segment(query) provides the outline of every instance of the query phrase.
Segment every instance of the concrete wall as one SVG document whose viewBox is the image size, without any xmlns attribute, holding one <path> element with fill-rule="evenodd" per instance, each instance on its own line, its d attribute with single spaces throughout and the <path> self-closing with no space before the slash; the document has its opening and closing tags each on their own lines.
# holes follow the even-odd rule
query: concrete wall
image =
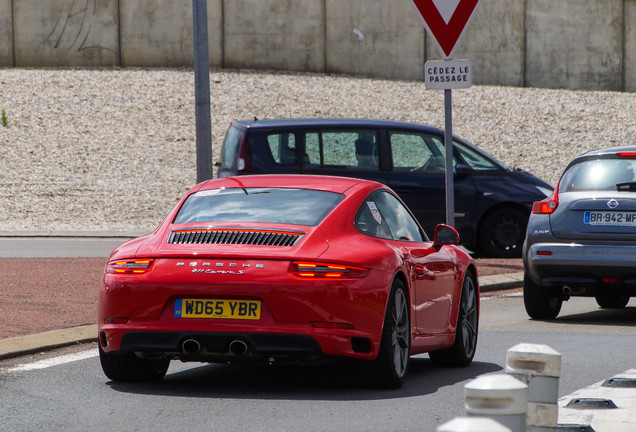
<svg viewBox="0 0 636 432">
<path fill-rule="evenodd" d="M 70 0 L 13 0 L 14 57 L 16 66 L 65 66 L 69 65 L 90 66 L 111 66 L 119 64 L 119 42 L 118 5 L 117 1 L 99 0 L 76 1 Z"/>
<path fill-rule="evenodd" d="M 527 50 L 526 55 L 526 85 L 541 87 L 590 89 L 622 89 L 623 27 L 623 0 L 533 0 L 528 2 L 526 17 Z"/>
<path fill-rule="evenodd" d="M 324 4 L 322 0 L 230 0 L 224 2 L 224 16 L 225 68 L 240 68 L 244 67 L 310 71 L 324 71 Z"/>
<path fill-rule="evenodd" d="M 159 3 L 155 0 L 119 0 L 121 62 L 121 66 L 163 67 L 190 66 L 194 63 L 193 33 L 192 0 L 172 0 Z M 215 67 L 220 67 L 222 63 L 222 30 L 222 0 L 207 0 L 208 26 L 208 40 L 210 60 L 210 64 Z"/>
<path fill-rule="evenodd" d="M 5 66 L 13 66 L 13 39 L 12 16 L 12 4 L 11 0 L 0 0 L 0 67 Z"/>
<path fill-rule="evenodd" d="M 624 40 L 625 44 L 624 67 L 624 75 L 625 91 L 636 92 L 636 0 L 630 0 L 625 2 L 624 12 L 625 22 L 625 33 Z"/>
<path fill-rule="evenodd" d="M 326 70 L 330 72 L 369 75 L 388 78 L 409 79 L 421 79 L 424 74 L 424 57 L 425 53 L 424 40 L 425 30 L 409 1 L 386 1 L 372 2 L 356 0 L 326 0 Z"/>
<path fill-rule="evenodd" d="M 441 58 L 435 43 L 427 34 L 410 0 L 207 0 L 210 61 L 212 67 L 270 69 L 351 74 L 413 80 L 424 79 L 424 61 Z M 636 0 L 483 0 L 455 53 L 455 59 L 467 58 L 473 61 L 473 82 L 477 84 L 636 91 Z M 192 0 L 0 0 L 0 66 L 133 66 L 156 67 L 192 66 L 193 61 L 192 30 Z"/>
</svg>

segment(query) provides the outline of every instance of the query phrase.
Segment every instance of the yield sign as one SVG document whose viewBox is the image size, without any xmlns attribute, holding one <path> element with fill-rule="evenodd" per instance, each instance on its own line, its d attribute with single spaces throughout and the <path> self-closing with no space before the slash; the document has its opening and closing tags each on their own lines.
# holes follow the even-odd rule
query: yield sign
<svg viewBox="0 0 636 432">
<path fill-rule="evenodd" d="M 480 0 L 411 0 L 418 11 L 431 36 L 436 40 L 441 52 L 447 59 L 452 57 L 456 46 L 463 34 L 469 22 L 473 15 Z"/>
</svg>

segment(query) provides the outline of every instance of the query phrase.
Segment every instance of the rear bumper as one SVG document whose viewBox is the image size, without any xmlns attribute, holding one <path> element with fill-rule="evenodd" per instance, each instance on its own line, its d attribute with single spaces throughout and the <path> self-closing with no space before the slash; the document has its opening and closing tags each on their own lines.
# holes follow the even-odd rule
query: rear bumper
<svg viewBox="0 0 636 432">
<path fill-rule="evenodd" d="M 594 245 L 574 243 L 565 244 L 559 243 L 537 243 L 530 246 L 527 250 L 524 258 L 525 270 L 534 283 L 543 286 L 569 286 L 606 287 L 618 287 L 626 289 L 632 289 L 636 294 L 636 246 L 608 245 Z"/>
<path fill-rule="evenodd" d="M 99 332 L 99 340 L 103 350 L 110 353 L 136 352 L 149 357 L 161 356 L 184 361 L 225 362 L 275 361 L 298 360 L 306 361 L 312 359 L 328 357 L 345 357 L 372 360 L 378 355 L 379 343 L 373 335 L 355 330 L 334 330 L 312 329 L 302 333 L 290 331 L 290 333 L 266 333 L 229 331 L 209 332 L 192 329 L 182 329 L 177 331 L 165 329 L 152 330 L 148 329 L 136 329 L 128 325 L 103 325 Z M 231 344 L 238 341 L 244 345 L 246 351 L 238 354 L 231 348 Z M 195 341 L 201 348 L 193 351 L 183 344 L 187 341 Z"/>
<path fill-rule="evenodd" d="M 253 361 L 266 360 L 271 358 L 284 359 L 304 359 L 324 355 L 319 344 L 314 338 L 304 335 L 280 334 L 218 333 L 191 332 L 128 332 L 123 335 L 120 347 L 123 352 L 141 352 L 147 355 L 158 355 L 176 356 L 186 361 Z M 236 351 L 231 348 L 232 343 L 242 343 L 245 350 Z M 192 340 L 196 342 L 192 350 Z"/>
</svg>

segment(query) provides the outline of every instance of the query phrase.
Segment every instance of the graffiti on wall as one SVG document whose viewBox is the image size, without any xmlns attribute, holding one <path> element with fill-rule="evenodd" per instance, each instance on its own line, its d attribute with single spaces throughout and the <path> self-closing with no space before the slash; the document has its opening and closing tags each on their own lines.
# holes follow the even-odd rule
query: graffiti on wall
<svg viewBox="0 0 636 432">
<path fill-rule="evenodd" d="M 112 3 L 107 0 L 69 0 L 63 2 L 53 26 L 45 39 L 45 43 L 52 48 L 58 50 L 80 51 L 95 50 L 100 51 L 104 50 L 117 54 L 117 45 L 108 46 L 111 38 L 104 38 L 104 31 L 114 31 L 107 27 L 116 24 Z"/>
</svg>

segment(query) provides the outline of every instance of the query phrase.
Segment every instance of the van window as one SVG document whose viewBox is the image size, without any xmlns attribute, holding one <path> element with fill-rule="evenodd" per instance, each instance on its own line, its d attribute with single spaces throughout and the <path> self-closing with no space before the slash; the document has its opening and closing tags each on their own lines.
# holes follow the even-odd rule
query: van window
<svg viewBox="0 0 636 432">
<path fill-rule="evenodd" d="M 313 167 L 321 167 L 347 169 L 379 170 L 379 147 L 377 130 L 340 130 L 337 131 L 309 132 L 305 134 L 305 147 L 304 164 Z"/>
<path fill-rule="evenodd" d="M 235 127 L 231 126 L 228 130 L 225 137 L 221 151 L 221 165 L 223 168 L 232 170 L 236 168 L 236 160 L 240 145 L 244 135 L 242 131 Z"/>
<path fill-rule="evenodd" d="M 295 133 L 276 133 L 267 135 L 267 142 L 271 157 L 276 164 L 284 166 L 292 166 L 297 164 L 297 150 Z"/>
<path fill-rule="evenodd" d="M 456 141 L 454 143 L 455 148 L 459 151 L 461 156 L 468 165 L 475 170 L 487 171 L 492 170 L 502 170 L 502 168 L 485 156 L 478 152 Z"/>
<path fill-rule="evenodd" d="M 443 144 L 436 135 L 402 132 L 392 132 L 389 134 L 393 163 L 393 169 L 396 171 L 408 171 L 430 173 L 443 173 L 445 170 L 445 154 Z"/>
<path fill-rule="evenodd" d="M 305 156 L 304 165 L 315 166 L 319 166 L 323 165 L 323 158 L 321 157 L 320 138 L 320 133 L 307 133 L 305 136 Z"/>
</svg>

